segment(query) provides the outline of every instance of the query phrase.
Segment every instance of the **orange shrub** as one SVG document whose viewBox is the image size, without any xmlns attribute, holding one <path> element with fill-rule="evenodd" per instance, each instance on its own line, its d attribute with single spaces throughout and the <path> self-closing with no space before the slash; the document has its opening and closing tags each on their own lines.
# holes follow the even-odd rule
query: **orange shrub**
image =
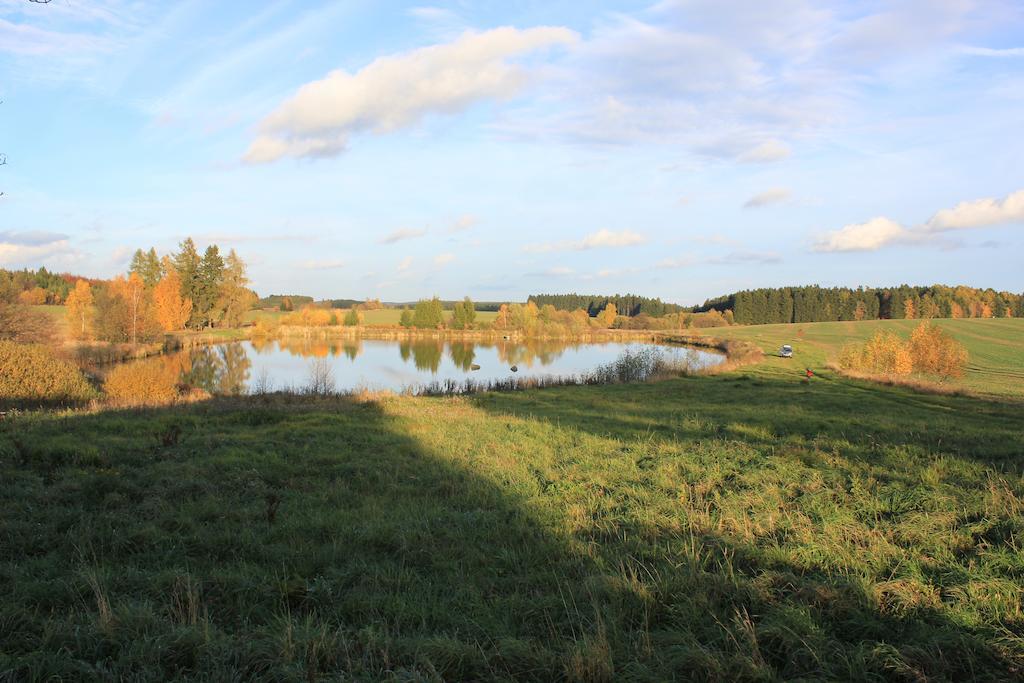
<svg viewBox="0 0 1024 683">
<path fill-rule="evenodd" d="M 160 405 L 174 402 L 179 396 L 178 386 L 179 370 L 175 363 L 165 363 L 163 359 L 153 359 L 124 363 L 111 370 L 104 382 L 104 390 L 108 398 L 116 403 L 126 405 Z"/>
<path fill-rule="evenodd" d="M 894 333 L 878 331 L 872 338 L 862 345 L 849 346 L 845 348 L 840 358 L 840 364 L 843 368 L 888 375 L 908 375 L 914 370 L 913 360 L 907 343 Z"/>
<path fill-rule="evenodd" d="M 926 321 L 916 327 L 908 342 L 891 332 L 878 331 L 867 343 L 845 347 L 840 357 L 840 366 L 847 369 L 887 375 L 907 375 L 913 373 L 938 375 L 945 378 L 962 376 L 968 357 L 967 351 L 963 346 L 934 324 Z"/>
<path fill-rule="evenodd" d="M 968 359 L 968 353 L 962 345 L 937 326 L 928 322 L 920 324 L 913 332 L 909 343 L 915 371 L 921 373 L 938 375 L 946 378 L 962 376 Z"/>
<path fill-rule="evenodd" d="M 328 309 L 319 308 L 312 306 L 306 306 L 300 310 L 285 316 L 281 319 L 281 324 L 299 326 L 316 327 L 336 325 L 339 323 L 336 312 Z"/>
<path fill-rule="evenodd" d="M 21 344 L 11 341 L 0 340 L 0 403 L 45 402 L 71 403 L 85 401 L 95 397 L 95 392 L 77 366 L 70 362 L 58 359 L 44 346 L 32 344 Z"/>
</svg>

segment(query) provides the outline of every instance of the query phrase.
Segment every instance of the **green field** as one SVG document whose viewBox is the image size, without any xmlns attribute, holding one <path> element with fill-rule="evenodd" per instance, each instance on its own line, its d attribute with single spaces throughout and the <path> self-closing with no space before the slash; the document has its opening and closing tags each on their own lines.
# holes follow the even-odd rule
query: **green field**
<svg viewBox="0 0 1024 683">
<path fill-rule="evenodd" d="M 866 341 L 878 330 L 892 330 L 907 338 L 921 320 L 875 320 L 854 322 L 835 322 L 725 327 L 700 330 L 708 336 L 749 341 L 761 347 L 766 353 L 765 372 L 801 372 L 808 366 L 820 371 L 828 362 L 836 360 L 844 345 Z M 970 356 L 964 378 L 950 382 L 952 386 L 960 387 L 982 394 L 1024 397 L 1024 319 L 940 319 L 932 321 L 964 345 Z M 791 344 L 794 349 L 794 359 L 783 359 L 776 356 L 782 344 Z"/>
<path fill-rule="evenodd" d="M 459 398 L 387 398 L 363 403 L 343 398 L 253 397 L 142 411 L 23 415 L 0 425 L 0 679 L 417 680 L 1005 680 L 1024 676 L 1024 441 L 1021 403 L 919 393 L 826 375 L 805 384 L 792 366 L 771 358 L 764 364 L 721 375 L 680 378 L 652 384 L 570 387 Z M 840 323 L 786 339 L 770 327 L 728 330 L 767 344 L 794 341 L 800 358 L 824 359 L 846 325 Z M 979 350 L 1002 348 L 1009 321 L 956 322 L 986 366 L 1004 357 Z"/>
</svg>

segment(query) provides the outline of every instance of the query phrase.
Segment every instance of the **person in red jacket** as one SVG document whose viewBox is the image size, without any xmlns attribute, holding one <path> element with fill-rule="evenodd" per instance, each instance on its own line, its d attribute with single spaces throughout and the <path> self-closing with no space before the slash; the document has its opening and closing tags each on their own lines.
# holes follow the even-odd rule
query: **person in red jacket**
<svg viewBox="0 0 1024 683">
<path fill-rule="evenodd" d="M 806 377 L 809 378 L 813 377 L 814 375 L 813 371 L 809 368 L 806 368 Z"/>
</svg>

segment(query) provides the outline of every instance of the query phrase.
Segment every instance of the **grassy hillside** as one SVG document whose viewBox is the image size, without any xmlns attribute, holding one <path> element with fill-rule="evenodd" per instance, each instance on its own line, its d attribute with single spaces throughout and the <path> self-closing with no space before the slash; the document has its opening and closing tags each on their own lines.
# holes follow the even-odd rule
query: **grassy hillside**
<svg viewBox="0 0 1024 683">
<path fill-rule="evenodd" d="M 674 679 L 1006 680 L 1024 675 L 1024 485 L 1021 405 L 930 395 L 836 378 L 810 382 L 770 369 L 641 385 L 563 388 L 452 399 L 394 398 L 364 404 L 344 399 L 283 398 L 222 400 L 165 410 L 26 416 L 0 424 L 0 679 L 170 678 L 310 680 L 343 674 L 369 680 L 660 680 Z"/>
<path fill-rule="evenodd" d="M 920 321 L 915 320 L 856 321 L 726 327 L 701 330 L 708 336 L 739 339 L 757 343 L 767 354 L 763 370 L 768 373 L 791 370 L 798 373 L 806 367 L 821 369 L 827 362 L 836 360 L 845 344 L 865 341 L 879 329 L 892 330 L 907 338 Z M 948 332 L 966 347 L 970 355 L 968 368 L 965 377 L 951 384 L 984 394 L 1024 397 L 1024 319 L 941 319 L 932 321 Z M 791 344 L 794 348 L 794 359 L 782 359 L 775 355 L 782 344 Z"/>
</svg>

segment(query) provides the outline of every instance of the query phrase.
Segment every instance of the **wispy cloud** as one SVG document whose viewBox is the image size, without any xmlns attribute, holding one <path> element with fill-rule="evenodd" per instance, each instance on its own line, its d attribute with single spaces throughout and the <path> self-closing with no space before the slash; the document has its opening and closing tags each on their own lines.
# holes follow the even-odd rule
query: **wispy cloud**
<svg viewBox="0 0 1024 683">
<path fill-rule="evenodd" d="M 267 163 L 286 157 L 331 157 L 343 152 L 352 133 L 388 133 L 414 124 L 428 114 L 449 114 L 460 111 L 481 100 L 509 98 L 527 83 L 524 69 L 509 62 L 510 58 L 553 45 L 572 43 L 578 38 L 574 32 L 561 27 L 540 27 L 523 30 L 505 27 L 478 33 L 469 30 L 453 42 L 418 49 L 406 53 L 379 58 L 353 75 L 338 69 L 322 79 L 307 84 L 264 119 L 260 126 L 260 133 L 243 158 L 250 163 Z"/>
<path fill-rule="evenodd" d="M 413 259 L 410 255 L 401 260 L 396 270 L 401 273 L 409 270 L 413 263 Z"/>
<path fill-rule="evenodd" d="M 428 232 L 424 229 L 402 228 L 389 233 L 378 241 L 382 244 L 393 244 L 401 241 L 413 239 L 423 236 Z"/>
<path fill-rule="evenodd" d="M 439 267 L 443 267 L 455 261 L 456 257 L 455 254 L 449 252 L 440 254 L 434 257 L 433 261 L 435 265 Z"/>
<path fill-rule="evenodd" d="M 1001 58 L 1014 57 L 1024 57 L 1024 47 L 1004 48 L 994 48 L 970 46 L 964 46 L 959 49 L 964 54 L 977 56 Z"/>
<path fill-rule="evenodd" d="M 345 261 L 338 259 L 326 259 L 324 260 L 308 260 L 300 263 L 298 267 L 304 270 L 311 270 L 315 271 L 322 270 L 332 270 L 344 268 L 346 265 Z"/>
<path fill-rule="evenodd" d="M 791 193 L 789 189 L 780 187 L 778 188 L 772 188 L 751 197 L 743 204 L 744 208 L 758 208 L 774 204 L 783 203 L 790 199 Z"/>
<path fill-rule="evenodd" d="M 643 244 L 647 241 L 646 237 L 638 233 L 628 230 L 614 232 L 607 229 L 602 229 L 575 241 L 565 241 L 528 245 L 523 250 L 527 252 L 540 253 L 563 251 L 581 251 L 601 248 L 624 247 L 635 246 Z"/>
</svg>

